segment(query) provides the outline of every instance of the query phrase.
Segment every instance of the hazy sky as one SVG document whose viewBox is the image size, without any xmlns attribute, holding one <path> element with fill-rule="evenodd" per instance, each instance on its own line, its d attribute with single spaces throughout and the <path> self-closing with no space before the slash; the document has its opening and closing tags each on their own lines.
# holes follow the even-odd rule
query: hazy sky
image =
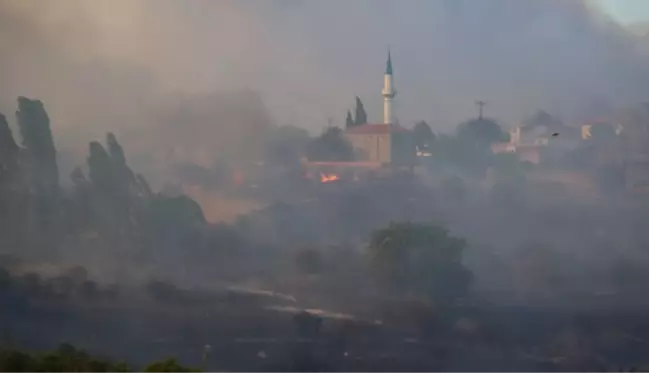
<svg viewBox="0 0 649 373">
<path fill-rule="evenodd" d="M 595 0 L 601 7 L 604 10 L 620 22 L 627 24 L 638 22 L 645 22 L 649 21 L 649 1 L 645 0 Z"/>
<path fill-rule="evenodd" d="M 248 122 L 247 109 L 224 111 L 204 98 L 192 113 L 199 124 L 189 127 L 183 117 L 167 111 L 179 97 L 191 101 L 197 96 L 223 100 L 224 93 L 249 89 L 258 93 L 276 124 L 295 124 L 318 132 L 329 119 L 341 125 L 357 94 L 363 99 L 371 121 L 381 120 L 381 89 L 387 46 L 392 47 L 397 95 L 395 114 L 407 127 L 424 118 L 437 130 L 450 129 L 463 120 L 476 114 L 475 99 L 487 100 L 486 114 L 510 125 L 542 108 L 572 122 L 581 117 L 606 113 L 611 107 L 649 99 L 649 56 L 641 42 L 585 5 L 585 0 L 187 0 L 0 0 L 0 111 L 10 115 L 15 109 L 15 96 L 25 95 L 43 100 L 52 117 L 57 145 L 85 149 L 87 139 L 101 138 L 108 129 L 131 142 L 168 143 L 175 140 L 156 129 L 162 122 L 204 143 L 225 135 L 218 131 L 228 123 Z M 649 0 L 616 0 L 636 14 Z M 263 110 L 256 109 L 255 121 L 264 119 Z"/>
</svg>

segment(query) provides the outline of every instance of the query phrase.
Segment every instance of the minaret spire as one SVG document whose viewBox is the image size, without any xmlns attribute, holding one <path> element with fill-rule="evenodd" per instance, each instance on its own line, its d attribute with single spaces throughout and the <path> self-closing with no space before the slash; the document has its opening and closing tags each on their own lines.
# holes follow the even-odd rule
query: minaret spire
<svg viewBox="0 0 649 373">
<path fill-rule="evenodd" d="M 394 89 L 393 74 L 391 55 L 390 49 L 388 47 L 388 57 L 386 65 L 386 70 L 384 76 L 384 86 L 382 91 L 382 95 L 384 100 L 384 124 L 393 124 L 394 122 L 392 110 L 392 100 L 396 95 L 396 90 Z"/>
</svg>

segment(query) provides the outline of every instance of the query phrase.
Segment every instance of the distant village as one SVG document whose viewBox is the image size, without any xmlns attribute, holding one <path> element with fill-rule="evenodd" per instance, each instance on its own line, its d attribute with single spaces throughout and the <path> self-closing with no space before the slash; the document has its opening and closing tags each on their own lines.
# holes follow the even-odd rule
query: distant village
<svg viewBox="0 0 649 373">
<path fill-rule="evenodd" d="M 620 111 L 615 116 L 594 118 L 584 123 L 567 124 L 549 113 L 539 110 L 535 115 L 508 129 L 502 128 L 503 136 L 489 134 L 492 128 L 500 128 L 496 121 L 483 116 L 484 101 L 478 101 L 479 113 L 477 117 L 462 124 L 479 136 L 485 135 L 492 154 L 512 158 L 523 164 L 546 170 L 543 177 L 570 189 L 580 185 L 596 184 L 597 173 L 608 172 L 604 177 L 610 179 L 616 178 L 620 188 L 630 191 L 638 192 L 649 186 L 649 152 L 645 144 L 649 138 L 649 108 L 642 105 Z M 365 175 L 405 168 L 417 172 L 440 159 L 443 146 L 438 145 L 445 135 L 433 133 L 429 125 L 423 121 L 408 129 L 399 124 L 393 113 L 393 102 L 397 94 L 394 84 L 392 59 L 388 52 L 388 57 L 381 94 L 383 99 L 383 123 L 369 123 L 361 101 L 357 96 L 355 117 L 348 110 L 346 124 L 341 134 L 353 148 L 353 158 L 326 162 L 309 156 L 303 158 L 303 165 L 310 171 L 309 178 L 320 178 L 323 183 L 342 180 L 343 173 L 357 180 Z M 585 172 L 591 169 L 595 172 Z"/>
</svg>

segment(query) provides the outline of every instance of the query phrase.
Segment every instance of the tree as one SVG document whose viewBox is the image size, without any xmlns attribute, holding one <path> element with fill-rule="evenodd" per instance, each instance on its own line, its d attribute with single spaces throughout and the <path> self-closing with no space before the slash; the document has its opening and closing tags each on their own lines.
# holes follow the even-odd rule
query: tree
<svg viewBox="0 0 649 373">
<path fill-rule="evenodd" d="M 458 167 L 472 174 L 483 174 L 493 162 L 493 152 L 490 147 L 494 143 L 508 141 L 508 135 L 503 131 L 498 123 L 490 119 L 484 118 L 482 119 L 473 119 L 460 124 L 457 128 L 456 136 L 443 136 L 437 139 L 436 150 L 439 158 L 445 160 Z"/>
<path fill-rule="evenodd" d="M 87 162 L 89 170 L 89 178 L 95 188 L 108 193 L 114 193 L 117 189 L 117 180 L 111 157 L 102 144 L 96 141 L 92 141 L 89 145 L 89 157 L 87 158 Z"/>
<path fill-rule="evenodd" d="M 272 130 L 267 136 L 265 145 L 268 158 L 272 161 L 284 165 L 296 165 L 303 154 L 311 138 L 308 131 L 302 128 L 291 126 L 282 126 Z"/>
<path fill-rule="evenodd" d="M 532 116 L 525 121 L 525 126 L 531 127 L 535 127 L 544 126 L 550 129 L 559 128 L 564 126 L 564 123 L 559 119 L 550 114 L 543 110 L 539 110 Z"/>
<path fill-rule="evenodd" d="M 0 351 L 0 371 L 5 372 L 31 372 L 35 371 L 35 362 L 33 357 L 26 353 L 19 351 L 8 350 L 6 351 Z M 52 369 L 47 371 L 53 371 Z"/>
<path fill-rule="evenodd" d="M 108 133 L 106 137 L 107 151 L 102 144 L 96 141 L 92 141 L 89 145 L 89 151 L 90 155 L 87 159 L 89 170 L 89 177 L 94 186 L 103 192 L 115 196 L 120 196 L 123 200 L 133 196 L 146 196 L 152 194 L 148 184 L 142 175 L 136 175 L 129 167 L 122 147 L 118 142 L 114 134 Z M 81 176 L 76 172 L 76 177 Z"/>
<path fill-rule="evenodd" d="M 152 223 L 159 228 L 164 231 L 176 230 L 186 228 L 199 227 L 204 225 L 206 221 L 202 210 L 199 204 L 195 201 L 187 196 L 182 195 L 177 197 L 158 197 L 151 201 L 148 208 L 149 213 L 149 217 Z"/>
<path fill-rule="evenodd" d="M 429 224 L 405 223 L 392 223 L 387 227 L 376 231 L 372 234 L 369 246 L 372 269 L 379 280 L 390 288 L 396 291 L 410 293 L 416 296 L 423 296 L 439 302 L 451 301 L 464 295 L 467 291 L 472 278 L 472 273 L 462 265 L 461 260 L 466 244 L 464 240 L 451 236 L 445 228 Z"/>
<path fill-rule="evenodd" d="M 348 129 L 354 126 L 354 120 L 353 120 L 351 112 L 348 109 L 346 117 L 345 128 Z"/>
<path fill-rule="evenodd" d="M 6 348 L 0 349 L 0 371 L 5 372 L 127 372 L 132 371 L 124 362 L 116 362 L 96 357 L 83 350 L 66 343 L 62 343 L 56 350 L 41 354 L 27 353 L 20 351 Z M 199 370 L 182 366 L 176 359 L 168 358 L 150 364 L 142 371 L 147 372 L 199 372 Z"/>
<path fill-rule="evenodd" d="M 435 148 L 436 153 L 435 157 L 431 157 L 434 163 L 444 163 L 449 164 L 471 175 L 482 174 L 487 170 L 491 163 L 491 158 L 493 157 L 493 153 L 490 148 L 485 143 L 467 140 L 458 136 L 441 135 L 436 141 Z"/>
<path fill-rule="evenodd" d="M 116 177 L 118 178 L 117 182 L 124 190 L 124 192 L 137 191 L 137 181 L 133 172 L 127 164 L 125 155 L 122 147 L 118 142 L 114 134 L 109 132 L 106 136 L 107 149 L 111 159 Z"/>
<path fill-rule="evenodd" d="M 58 193 L 59 181 L 56 151 L 50 126 L 50 120 L 42 102 L 38 100 L 31 100 L 24 97 L 18 97 L 18 104 L 19 108 L 16 115 L 23 141 L 23 145 L 27 151 L 30 174 L 30 180 L 38 194 L 50 197 Z"/>
<path fill-rule="evenodd" d="M 0 113 L 0 185 L 2 185 L 12 177 L 14 176 L 17 171 L 19 162 L 19 148 L 15 141 L 5 116 Z"/>
<path fill-rule="evenodd" d="M 357 95 L 356 97 L 356 101 L 355 114 L 354 125 L 359 126 L 357 125 L 362 125 L 367 123 L 367 115 L 363 104 L 361 100 Z"/>
<path fill-rule="evenodd" d="M 22 240 L 22 229 L 26 227 L 25 216 L 28 216 L 30 211 L 26 202 L 25 184 L 23 183 L 20 160 L 20 149 L 14 139 L 6 118 L 0 113 L 0 246 L 8 247 L 19 246 Z"/>
<path fill-rule="evenodd" d="M 471 144 L 480 148 L 488 149 L 493 143 L 507 141 L 509 136 L 504 132 L 499 124 L 493 120 L 484 118 L 486 119 L 473 119 L 459 125 L 457 129 L 457 138 L 467 144 Z"/>
<path fill-rule="evenodd" d="M 424 120 L 416 123 L 413 129 L 413 135 L 415 144 L 418 149 L 430 149 L 436 138 L 435 134 L 433 132 L 428 124 Z"/>
<path fill-rule="evenodd" d="M 607 123 L 598 123 L 592 125 L 591 130 L 591 139 L 596 142 L 604 144 L 605 143 L 609 143 L 617 137 L 617 135 L 614 128 L 611 124 Z"/>
<path fill-rule="evenodd" d="M 337 127 L 329 127 L 318 137 L 310 142 L 307 148 L 307 158 L 312 161 L 352 161 L 354 158 L 354 151 L 353 147 L 345 138 L 341 129 Z"/>
<path fill-rule="evenodd" d="M 136 177 L 140 190 L 141 194 L 146 198 L 149 199 L 153 197 L 153 191 L 150 186 L 148 182 L 143 175 L 138 173 L 137 175 L 136 173 Z"/>
<path fill-rule="evenodd" d="M 128 165 L 124 151 L 122 147 L 117 140 L 114 134 L 109 132 L 106 136 L 106 141 L 108 152 L 110 158 L 113 176 L 115 179 L 116 192 L 120 193 L 126 198 L 135 196 L 148 198 L 152 198 L 152 192 L 148 183 L 143 175 L 134 173 Z"/>
<path fill-rule="evenodd" d="M 80 188 L 85 187 L 86 183 L 87 185 L 87 180 L 83 172 L 80 167 L 76 167 L 70 174 L 70 179 L 77 188 Z"/>
<path fill-rule="evenodd" d="M 184 367 L 178 363 L 176 359 L 172 358 L 170 358 L 154 362 L 145 367 L 144 372 L 198 372 L 201 371 L 196 369 Z"/>
</svg>

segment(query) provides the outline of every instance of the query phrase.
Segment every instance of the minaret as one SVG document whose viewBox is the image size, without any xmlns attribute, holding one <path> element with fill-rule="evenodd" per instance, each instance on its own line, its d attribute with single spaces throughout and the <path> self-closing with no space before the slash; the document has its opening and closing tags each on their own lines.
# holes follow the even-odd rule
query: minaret
<svg viewBox="0 0 649 373">
<path fill-rule="evenodd" d="M 384 86 L 382 92 L 383 97 L 384 101 L 384 124 L 393 124 L 394 122 L 392 107 L 392 101 L 396 94 L 396 90 L 394 89 L 393 78 L 393 72 L 390 52 L 388 49 L 388 57 L 385 74 L 384 75 Z"/>
</svg>

